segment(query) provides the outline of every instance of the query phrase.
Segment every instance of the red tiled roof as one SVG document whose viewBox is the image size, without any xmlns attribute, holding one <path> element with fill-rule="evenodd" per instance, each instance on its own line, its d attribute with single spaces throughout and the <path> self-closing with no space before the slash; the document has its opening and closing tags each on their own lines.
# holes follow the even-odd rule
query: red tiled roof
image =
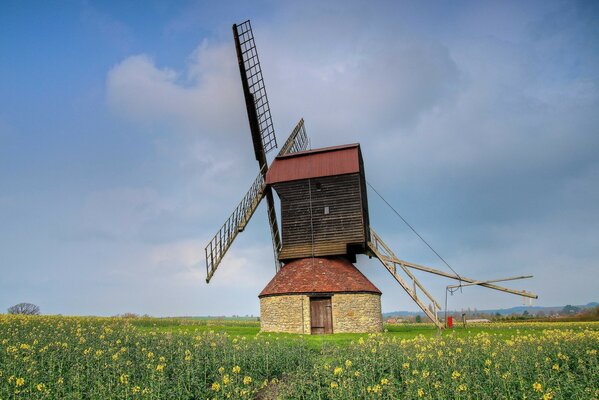
<svg viewBox="0 0 599 400">
<path fill-rule="evenodd" d="M 319 177 L 356 173 L 360 171 L 360 149 L 359 144 L 344 145 L 311 150 L 294 153 L 278 157 L 274 160 L 267 173 L 266 180 L 267 184 Z"/>
<path fill-rule="evenodd" d="M 366 292 L 380 294 L 382 292 L 364 276 L 352 263 L 341 257 L 333 258 L 313 258 L 307 258 L 295 260 L 288 263 L 279 271 L 262 291 L 258 297 L 275 295 L 301 293 L 328 293 L 351 292 Z"/>
</svg>

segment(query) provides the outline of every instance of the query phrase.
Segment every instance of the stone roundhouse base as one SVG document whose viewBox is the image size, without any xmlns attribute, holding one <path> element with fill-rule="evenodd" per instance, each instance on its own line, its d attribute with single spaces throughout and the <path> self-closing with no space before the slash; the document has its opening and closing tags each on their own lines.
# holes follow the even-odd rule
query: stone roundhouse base
<svg viewBox="0 0 599 400">
<path fill-rule="evenodd" d="M 380 295 L 371 293 L 339 293 L 331 295 L 333 327 L 333 333 L 366 333 L 381 332 L 383 328 L 381 308 Z M 260 313 L 261 331 L 266 332 L 282 332 L 300 334 L 311 334 L 310 311 L 310 296 L 303 294 L 293 294 L 291 295 L 273 295 L 260 298 Z M 326 294 L 317 294 L 319 298 Z"/>
</svg>

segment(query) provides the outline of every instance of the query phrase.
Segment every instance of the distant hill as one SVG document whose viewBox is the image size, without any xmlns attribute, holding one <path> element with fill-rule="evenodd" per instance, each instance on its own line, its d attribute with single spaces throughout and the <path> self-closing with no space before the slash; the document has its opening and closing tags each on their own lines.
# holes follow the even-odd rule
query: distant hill
<svg viewBox="0 0 599 400">
<path fill-rule="evenodd" d="M 508 315 L 517 314 L 521 315 L 524 311 L 528 311 L 528 313 L 533 315 L 542 312 L 548 315 L 557 313 L 563 310 L 566 305 L 561 306 L 551 306 L 547 307 L 537 306 L 520 306 L 502 309 L 490 309 L 476 310 L 472 309 L 463 311 L 469 314 L 493 314 Z M 383 313 L 383 318 L 392 317 L 403 317 L 420 315 L 423 316 L 424 312 L 400 311 L 392 311 L 390 312 Z M 599 302 L 591 302 L 585 305 L 574 305 L 574 307 L 581 309 L 593 308 L 599 305 Z M 450 313 L 462 312 L 462 310 L 447 310 Z"/>
</svg>

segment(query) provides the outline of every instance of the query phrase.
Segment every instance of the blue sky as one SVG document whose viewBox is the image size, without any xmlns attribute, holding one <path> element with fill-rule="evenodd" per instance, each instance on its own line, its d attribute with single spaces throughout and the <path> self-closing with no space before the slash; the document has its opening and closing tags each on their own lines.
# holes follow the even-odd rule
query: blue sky
<svg viewBox="0 0 599 400">
<path fill-rule="evenodd" d="M 367 178 L 462 275 L 485 279 L 530 273 L 536 278 L 509 285 L 539 293 L 538 305 L 579 304 L 597 300 L 599 245 L 599 8 L 596 2 L 341 2 L 83 2 L 4 2 L 0 9 L 0 310 L 22 301 L 35 302 L 46 313 L 111 315 L 128 311 L 156 315 L 258 314 L 257 294 L 274 274 L 266 215 L 261 207 L 246 231 L 238 239 L 209 286 L 204 283 L 203 247 L 236 205 L 257 173 L 232 43 L 231 23 L 252 19 L 279 141 L 283 141 L 299 118 L 304 117 L 313 147 L 361 142 Z M 402 258 L 442 269 L 440 261 L 371 193 L 371 224 Z M 416 308 L 377 262 L 360 257 L 357 266 L 383 291 L 383 311 Z M 450 307 L 490 308 L 520 305 L 521 298 L 471 287 L 450 300 Z M 440 301 L 447 280 L 418 274 Z"/>
</svg>

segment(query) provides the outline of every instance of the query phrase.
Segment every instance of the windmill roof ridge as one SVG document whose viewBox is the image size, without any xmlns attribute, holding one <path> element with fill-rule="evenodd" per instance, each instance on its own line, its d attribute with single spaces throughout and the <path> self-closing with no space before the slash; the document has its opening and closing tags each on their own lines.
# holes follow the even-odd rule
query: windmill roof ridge
<svg viewBox="0 0 599 400">
<path fill-rule="evenodd" d="M 351 148 L 360 147 L 360 143 L 351 143 L 347 144 L 339 145 L 319 148 L 290 153 L 278 156 L 274 159 L 286 159 L 294 157 L 304 156 L 312 154 L 321 153 L 346 149 Z"/>
<path fill-rule="evenodd" d="M 364 293 L 383 294 L 380 290 L 360 271 L 349 261 L 342 257 L 312 257 L 293 260 L 288 263 L 276 274 L 258 296 L 261 297 L 288 294 L 338 293 Z"/>
</svg>

